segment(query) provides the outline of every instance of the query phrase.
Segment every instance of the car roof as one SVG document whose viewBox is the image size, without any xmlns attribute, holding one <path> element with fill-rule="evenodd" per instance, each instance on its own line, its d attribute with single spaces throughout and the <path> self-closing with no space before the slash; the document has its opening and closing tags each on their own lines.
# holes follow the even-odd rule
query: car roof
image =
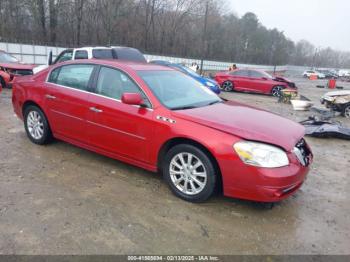
<svg viewBox="0 0 350 262">
<path fill-rule="evenodd" d="M 174 64 L 170 62 L 165 60 L 153 60 L 151 61 L 150 62 L 150 63 L 159 65 L 163 65 L 168 66 Z"/>
<path fill-rule="evenodd" d="M 59 63 L 59 65 L 76 64 L 92 64 L 110 66 L 116 66 L 122 68 L 128 68 L 132 70 L 139 71 L 159 70 L 166 71 L 175 71 L 169 67 L 159 65 L 155 64 L 147 63 L 136 62 L 123 60 L 107 59 L 80 59 L 78 60 L 72 60 L 61 63 Z"/>
<path fill-rule="evenodd" d="M 74 50 L 92 50 L 99 49 L 99 50 L 103 49 L 108 50 L 112 49 L 111 47 L 97 46 L 93 47 L 84 47 L 74 48 Z"/>
</svg>

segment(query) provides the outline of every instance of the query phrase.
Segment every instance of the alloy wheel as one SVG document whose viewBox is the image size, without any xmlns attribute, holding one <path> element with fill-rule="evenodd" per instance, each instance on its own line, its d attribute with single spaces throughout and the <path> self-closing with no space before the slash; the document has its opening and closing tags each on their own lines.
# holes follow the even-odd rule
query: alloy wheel
<svg viewBox="0 0 350 262">
<path fill-rule="evenodd" d="M 344 110 L 344 115 L 346 118 L 350 118 L 350 106 L 347 106 Z"/>
<path fill-rule="evenodd" d="M 227 92 L 229 92 L 233 90 L 233 83 L 229 81 L 225 81 L 222 85 L 222 89 Z"/>
<path fill-rule="evenodd" d="M 283 88 L 281 86 L 277 86 L 273 88 L 272 91 L 272 95 L 275 97 L 279 97 L 281 96 L 281 92 Z"/>
<path fill-rule="evenodd" d="M 34 139 L 38 140 L 42 138 L 44 134 L 44 125 L 43 120 L 39 113 L 36 111 L 30 111 L 27 117 L 27 126 L 29 133 Z"/>
<path fill-rule="evenodd" d="M 169 168 L 170 177 L 172 182 L 175 187 L 183 193 L 189 195 L 194 195 L 198 194 L 203 191 L 206 185 L 207 181 L 207 173 L 204 165 L 200 159 L 191 153 L 183 152 L 175 155 L 171 160 Z"/>
</svg>

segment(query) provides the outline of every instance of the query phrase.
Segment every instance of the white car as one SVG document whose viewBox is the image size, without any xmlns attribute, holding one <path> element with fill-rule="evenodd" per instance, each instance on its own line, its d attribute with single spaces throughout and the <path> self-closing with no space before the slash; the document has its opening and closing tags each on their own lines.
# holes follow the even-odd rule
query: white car
<svg viewBox="0 0 350 262">
<path fill-rule="evenodd" d="M 329 92 L 325 94 L 321 97 L 321 103 L 325 105 L 326 107 L 331 109 L 334 111 L 341 112 L 343 116 L 347 117 L 345 118 L 350 118 L 350 90 L 345 90 L 341 91 L 337 91 Z"/>
<path fill-rule="evenodd" d="M 315 70 L 308 70 L 304 72 L 303 75 L 303 76 L 308 78 L 312 75 L 316 75 L 318 79 L 324 79 L 326 78 L 325 74 L 322 73 Z"/>
<path fill-rule="evenodd" d="M 342 77 L 350 77 L 350 72 L 346 70 L 339 70 L 338 73 L 339 76 Z"/>
</svg>

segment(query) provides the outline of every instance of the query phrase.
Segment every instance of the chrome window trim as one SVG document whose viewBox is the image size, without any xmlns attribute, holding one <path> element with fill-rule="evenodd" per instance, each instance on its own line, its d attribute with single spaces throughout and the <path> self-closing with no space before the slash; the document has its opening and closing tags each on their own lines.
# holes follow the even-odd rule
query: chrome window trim
<svg viewBox="0 0 350 262">
<path fill-rule="evenodd" d="M 122 104 L 126 105 L 126 104 L 122 102 L 122 101 L 118 99 L 112 98 L 98 94 L 91 92 L 83 90 L 77 89 L 70 87 L 50 82 L 46 82 L 48 83 L 57 86 L 72 90 L 73 90 L 85 93 L 92 95 L 93 95 L 104 98 L 118 102 Z M 146 109 L 150 111 L 153 111 L 153 108 L 143 107 L 139 105 L 130 105 L 132 106 L 140 108 L 142 108 Z"/>
<path fill-rule="evenodd" d="M 51 69 L 50 70 L 46 77 L 45 82 L 47 84 L 51 84 L 69 89 L 78 91 L 83 92 L 97 96 L 105 98 L 119 102 L 123 104 L 121 100 L 105 96 L 88 91 L 74 88 L 63 85 L 58 84 L 51 82 L 48 81 L 49 78 L 53 70 L 57 69 L 64 66 L 75 65 L 84 65 L 101 66 L 101 65 L 114 69 L 118 70 L 126 74 L 129 78 L 133 80 L 133 81 L 136 85 L 145 95 L 149 102 L 151 106 L 151 108 L 139 106 L 137 105 L 131 105 L 133 106 L 141 108 L 144 108 L 150 111 L 153 111 L 153 104 L 144 90 L 131 76 L 131 75 L 123 70 L 119 69 L 120 68 L 115 68 L 109 65 L 103 64 L 102 64 L 83 63 L 79 64 L 73 64 L 61 65 Z"/>
</svg>

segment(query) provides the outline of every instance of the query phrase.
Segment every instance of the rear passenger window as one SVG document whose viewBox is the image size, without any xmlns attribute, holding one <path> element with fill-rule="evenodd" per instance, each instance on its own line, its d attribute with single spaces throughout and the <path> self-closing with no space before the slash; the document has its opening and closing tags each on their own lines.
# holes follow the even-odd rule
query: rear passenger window
<svg viewBox="0 0 350 262">
<path fill-rule="evenodd" d="M 75 52 L 75 59 L 88 59 L 88 52 L 84 50 L 79 50 Z"/>
<path fill-rule="evenodd" d="M 68 66 L 63 66 L 52 71 L 51 73 L 48 81 L 56 84 L 73 88 L 81 90 L 87 90 L 88 88 L 88 84 L 93 71 L 94 67 L 93 65 L 66 65 Z"/>
</svg>

